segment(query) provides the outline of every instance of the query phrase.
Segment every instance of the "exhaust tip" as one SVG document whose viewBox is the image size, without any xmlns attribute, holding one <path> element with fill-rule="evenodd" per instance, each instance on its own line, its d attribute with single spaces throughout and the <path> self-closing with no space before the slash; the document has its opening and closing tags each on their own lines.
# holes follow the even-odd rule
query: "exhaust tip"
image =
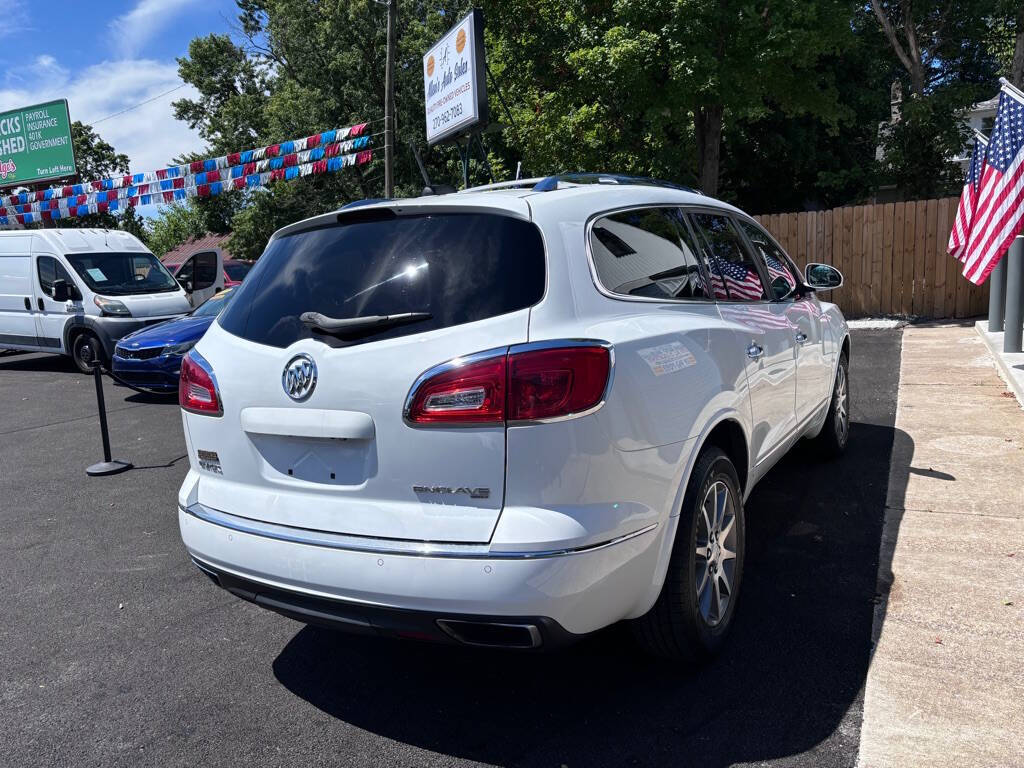
<svg viewBox="0 0 1024 768">
<path fill-rule="evenodd" d="M 466 645 L 498 648 L 521 649 L 538 648 L 542 643 L 541 633 L 536 625 L 490 622 L 483 622 L 449 619 L 438 619 L 436 622 L 440 629 L 457 641 Z"/>
</svg>

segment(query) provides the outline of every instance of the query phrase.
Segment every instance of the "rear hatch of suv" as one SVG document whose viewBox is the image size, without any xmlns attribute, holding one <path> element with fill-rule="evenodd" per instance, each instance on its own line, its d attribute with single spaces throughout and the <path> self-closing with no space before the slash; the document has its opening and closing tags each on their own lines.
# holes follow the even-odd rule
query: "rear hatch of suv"
<svg viewBox="0 0 1024 768">
<path fill-rule="evenodd" d="M 196 350 L 214 372 L 223 414 L 219 416 L 185 414 L 192 450 L 217 454 L 221 474 L 203 472 L 198 489 L 198 502 L 218 510 L 264 522 L 349 535 L 432 542 L 488 542 L 504 501 L 505 423 L 473 425 L 410 425 L 402 414 L 411 389 L 423 372 L 454 358 L 527 341 L 529 310 L 544 294 L 546 272 L 542 238 L 535 224 L 499 211 L 435 212 L 425 207 L 404 209 L 400 216 L 391 208 L 357 209 L 319 226 L 276 237 Z M 367 325 L 368 318 L 391 318 Z"/>
</svg>

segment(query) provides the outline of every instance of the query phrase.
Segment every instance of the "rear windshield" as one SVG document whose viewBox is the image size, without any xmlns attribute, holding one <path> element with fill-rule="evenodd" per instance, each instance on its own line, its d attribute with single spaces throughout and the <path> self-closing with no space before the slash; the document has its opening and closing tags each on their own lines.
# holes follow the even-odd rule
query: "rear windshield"
<svg viewBox="0 0 1024 768">
<path fill-rule="evenodd" d="M 314 338 L 335 347 L 407 335 L 481 320 L 532 306 L 543 296 L 545 277 L 543 246 L 538 228 L 527 222 L 496 214 L 437 214 L 394 217 L 387 213 L 367 212 L 360 219 L 280 238 L 270 244 L 245 282 L 237 290 L 237 297 L 217 319 L 225 330 L 257 343 L 283 348 L 302 338 Z M 429 313 L 430 318 L 347 340 L 313 330 L 298 319 L 306 311 L 340 319 L 407 313 Z"/>
</svg>

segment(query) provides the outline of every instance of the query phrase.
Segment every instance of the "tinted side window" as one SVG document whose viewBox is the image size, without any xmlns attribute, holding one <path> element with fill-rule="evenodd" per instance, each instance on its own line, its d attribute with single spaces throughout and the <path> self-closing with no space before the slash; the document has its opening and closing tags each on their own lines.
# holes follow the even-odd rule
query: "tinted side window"
<svg viewBox="0 0 1024 768">
<path fill-rule="evenodd" d="M 53 293 L 53 283 L 57 276 L 56 271 L 57 263 L 55 259 L 51 257 L 41 256 L 37 258 L 37 268 L 40 286 L 43 292 L 52 297 Z"/>
<path fill-rule="evenodd" d="M 182 264 L 175 276 L 178 281 L 183 284 L 187 281 L 191 281 L 193 277 L 193 269 L 194 259 L 191 258 Z"/>
<path fill-rule="evenodd" d="M 541 234 L 535 224 L 498 214 L 440 214 L 395 216 L 389 212 L 368 211 L 362 216 L 343 217 L 340 224 L 285 236 L 272 241 L 248 277 L 237 290 L 238 295 L 219 316 L 217 321 L 225 330 L 254 342 L 284 348 L 302 338 L 312 338 L 334 347 L 370 342 L 473 322 L 529 307 L 541 300 L 547 277 Z M 355 338 L 344 338 L 315 331 L 299 319 L 307 311 L 340 319 L 408 313 L 430 313 L 428 318 Z"/>
<path fill-rule="evenodd" d="M 201 290 L 212 287 L 216 281 L 217 276 L 216 271 L 217 261 L 216 254 L 211 252 L 197 254 L 194 258 L 194 290 Z"/>
<path fill-rule="evenodd" d="M 678 210 L 674 208 L 645 208 L 607 215 L 597 220 L 591 228 L 591 249 L 597 274 L 602 285 L 611 293 L 662 299 L 706 298 L 703 275 L 687 231 Z"/>
<path fill-rule="evenodd" d="M 738 301 L 765 299 L 765 291 L 756 264 L 742 242 L 728 215 L 696 212 L 689 215 L 702 242 L 702 246 L 711 276 L 713 295 L 718 299 Z"/>
<path fill-rule="evenodd" d="M 797 279 L 791 268 L 785 255 L 769 236 L 760 227 L 753 223 L 739 218 L 738 224 L 752 244 L 765 265 L 772 294 L 775 299 L 781 299 L 787 297 L 798 285 Z"/>
</svg>

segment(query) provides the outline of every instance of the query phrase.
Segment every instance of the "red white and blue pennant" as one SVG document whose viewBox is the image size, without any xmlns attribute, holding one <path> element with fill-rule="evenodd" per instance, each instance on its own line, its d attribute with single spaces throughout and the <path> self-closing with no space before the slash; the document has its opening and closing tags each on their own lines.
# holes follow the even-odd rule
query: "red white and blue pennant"
<svg viewBox="0 0 1024 768">
<path fill-rule="evenodd" d="M 366 163 L 372 160 L 371 137 L 365 134 L 367 125 L 363 123 L 346 128 L 337 129 L 282 143 L 143 173 L 121 176 L 32 192 L 0 197 L 0 226 L 21 226 L 31 223 L 121 210 L 133 206 L 174 202 L 190 197 L 206 198 L 218 195 L 227 190 L 265 187 L 273 181 L 323 174 Z"/>
</svg>

